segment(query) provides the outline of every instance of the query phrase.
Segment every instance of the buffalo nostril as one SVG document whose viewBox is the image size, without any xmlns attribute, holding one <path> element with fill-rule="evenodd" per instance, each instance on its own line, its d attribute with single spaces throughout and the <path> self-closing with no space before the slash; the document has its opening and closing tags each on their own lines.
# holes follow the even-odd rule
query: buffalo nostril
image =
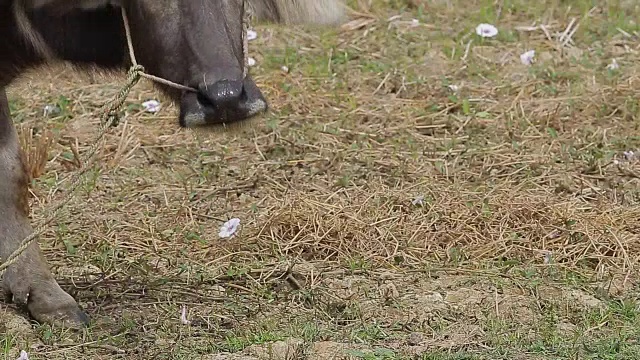
<svg viewBox="0 0 640 360">
<path fill-rule="evenodd" d="M 241 81 L 222 80 L 212 84 L 201 86 L 198 93 L 198 101 L 203 105 L 209 107 L 215 107 L 221 109 L 230 108 L 234 108 L 238 106 L 243 95 L 243 85 Z"/>
<path fill-rule="evenodd" d="M 213 103 L 207 95 L 201 92 L 198 92 L 197 95 L 197 99 L 198 103 L 199 103 L 205 107 L 214 107 L 214 105 Z"/>
</svg>

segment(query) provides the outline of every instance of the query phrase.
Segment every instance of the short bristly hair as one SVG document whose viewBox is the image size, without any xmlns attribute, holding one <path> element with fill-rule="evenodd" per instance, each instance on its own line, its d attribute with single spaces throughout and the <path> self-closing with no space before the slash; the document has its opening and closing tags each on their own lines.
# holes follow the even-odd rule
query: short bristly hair
<svg viewBox="0 0 640 360">
<path fill-rule="evenodd" d="M 251 10 L 258 21 L 263 21 L 287 24 L 307 24 L 330 25 L 337 24 L 344 20 L 345 12 L 345 5 L 343 1 L 337 0 L 248 0 L 248 4 Z"/>
<path fill-rule="evenodd" d="M 256 18 L 260 21 L 264 21 L 288 24 L 301 24 L 305 23 L 314 24 L 325 24 L 329 25 L 338 23 L 343 20 L 345 4 L 343 0 L 247 0 L 248 5 Z M 26 8 L 38 8 L 46 6 L 53 10 L 62 11 L 66 11 L 79 8 L 88 9 L 100 7 L 110 4 L 118 4 L 123 1 L 128 0 L 15 0 L 18 2 L 22 2 Z"/>
</svg>

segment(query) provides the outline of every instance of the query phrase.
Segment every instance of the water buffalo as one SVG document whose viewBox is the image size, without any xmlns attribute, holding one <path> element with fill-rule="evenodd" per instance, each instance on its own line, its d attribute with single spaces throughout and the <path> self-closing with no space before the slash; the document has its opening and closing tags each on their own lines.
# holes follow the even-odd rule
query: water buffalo
<svg viewBox="0 0 640 360">
<path fill-rule="evenodd" d="M 11 119 L 5 88 L 24 71 L 57 59 L 83 66 L 96 66 L 102 69 L 127 69 L 130 64 L 122 12 L 124 8 L 128 16 L 136 59 L 149 73 L 198 90 L 186 91 L 164 86 L 159 89 L 180 105 L 179 125 L 188 128 L 213 126 L 238 122 L 257 116 L 267 110 L 267 102 L 250 76 L 244 77 L 243 36 L 243 20 L 245 11 L 251 11 L 254 19 L 284 24 L 305 23 L 331 25 L 339 23 L 344 15 L 342 0 L 4 0 L 0 0 L 0 261 L 4 261 L 17 247 L 23 238 L 33 231 L 29 221 L 28 180 L 24 157 Z M 36 242 L 23 253 L 17 262 L 8 268 L 2 280 L 2 286 L 10 301 L 25 307 L 32 317 L 39 322 L 79 327 L 88 324 L 88 318 L 71 296 L 62 290 L 54 278 L 38 246 Z"/>
</svg>

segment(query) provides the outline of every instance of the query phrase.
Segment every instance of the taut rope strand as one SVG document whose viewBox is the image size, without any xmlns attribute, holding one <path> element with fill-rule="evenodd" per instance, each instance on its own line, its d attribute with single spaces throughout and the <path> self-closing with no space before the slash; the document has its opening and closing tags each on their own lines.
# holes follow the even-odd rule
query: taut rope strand
<svg viewBox="0 0 640 360">
<path fill-rule="evenodd" d="M 247 2 L 243 0 L 243 12 L 244 16 L 243 21 L 242 42 L 243 50 L 243 79 L 245 79 L 248 73 L 248 66 L 249 68 L 248 61 L 249 58 L 248 53 L 248 29 L 251 18 L 250 13 L 247 8 Z"/>
<path fill-rule="evenodd" d="M 94 156 L 98 148 L 99 143 L 102 139 L 110 127 L 118 124 L 118 112 L 122 107 L 131 89 L 140 80 L 139 68 L 134 66 L 129 70 L 127 83 L 111 102 L 106 106 L 102 116 L 103 120 L 98 132 L 98 136 L 91 145 L 85 157 L 81 162 L 82 168 L 72 176 L 71 185 L 68 190 L 68 194 L 49 211 L 50 215 L 28 236 L 21 242 L 19 246 L 0 266 L 0 276 L 3 275 L 7 267 L 14 263 L 17 259 L 44 231 L 47 224 L 57 217 L 63 206 L 69 202 L 82 182 L 82 177 L 89 169 L 88 165 L 89 160 Z"/>
<path fill-rule="evenodd" d="M 130 27 L 127 14 L 124 5 L 121 9 L 126 36 L 127 43 L 131 62 L 133 67 L 137 67 L 139 66 L 136 59 L 135 54 L 133 47 L 131 34 Z M 139 75 L 153 81 L 164 84 L 168 86 L 187 91 L 196 92 L 198 90 L 187 86 L 185 86 L 165 79 L 152 75 L 144 73 L 144 68 L 140 67 Z"/>
<path fill-rule="evenodd" d="M 139 81 L 141 77 L 182 90 L 194 92 L 198 90 L 161 78 L 145 73 L 144 68 L 137 63 L 134 51 L 128 18 L 125 9 L 121 6 L 128 48 L 132 65 L 127 74 L 127 81 L 119 93 L 108 103 L 102 108 L 101 123 L 96 139 L 92 142 L 87 154 L 81 162 L 81 169 L 73 175 L 67 195 L 48 211 L 50 215 L 35 228 L 33 232 L 22 241 L 19 246 L 5 261 L 0 263 L 0 277 L 5 273 L 7 268 L 16 262 L 18 258 L 46 229 L 46 225 L 56 218 L 64 205 L 70 201 L 82 182 L 82 177 L 89 169 L 88 163 L 97 151 L 98 145 L 107 132 L 109 128 L 117 126 L 119 121 L 119 114 L 131 90 Z M 247 76 L 248 70 L 248 24 L 250 17 L 246 8 L 246 1 L 243 1 L 243 9 L 245 13 L 243 20 L 243 53 L 244 57 L 243 78 Z"/>
</svg>

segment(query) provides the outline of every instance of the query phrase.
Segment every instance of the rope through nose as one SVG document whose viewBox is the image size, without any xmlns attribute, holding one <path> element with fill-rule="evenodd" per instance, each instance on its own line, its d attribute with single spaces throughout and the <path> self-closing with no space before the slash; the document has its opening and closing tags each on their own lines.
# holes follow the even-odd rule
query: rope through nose
<svg viewBox="0 0 640 360">
<path fill-rule="evenodd" d="M 140 76 L 159 83 L 181 90 L 193 92 L 199 92 L 195 88 L 176 83 L 166 79 L 152 75 L 146 73 L 143 66 L 139 65 L 136 58 L 134 50 L 129 22 L 129 20 L 124 6 L 121 6 L 121 10 L 126 36 L 127 44 L 132 65 L 132 70 L 136 71 Z M 243 62 L 243 81 L 248 76 L 248 61 L 249 57 L 248 52 L 248 29 L 251 18 L 250 12 L 248 10 L 246 0 L 244 0 L 242 7 L 243 12 L 242 25 L 242 40 Z"/>
<path fill-rule="evenodd" d="M 132 42 L 131 32 L 128 17 L 124 6 L 121 6 L 121 10 L 126 34 L 127 43 L 129 51 L 130 59 L 132 63 L 132 67 L 136 69 L 137 72 L 140 76 L 156 82 L 164 84 L 168 86 L 173 87 L 177 89 L 182 90 L 193 92 L 197 92 L 197 89 L 179 84 L 163 78 L 148 74 L 144 71 L 144 67 L 138 64 L 136 59 L 134 50 Z"/>
<path fill-rule="evenodd" d="M 247 1 L 245 0 L 243 2 L 243 20 L 242 18 L 243 26 L 242 35 L 243 41 L 243 45 L 242 43 L 243 49 L 243 79 L 246 79 L 248 72 L 248 66 L 249 68 L 248 62 L 249 56 L 248 51 L 248 32 L 249 24 L 251 19 L 251 15 L 247 6 Z"/>
</svg>

